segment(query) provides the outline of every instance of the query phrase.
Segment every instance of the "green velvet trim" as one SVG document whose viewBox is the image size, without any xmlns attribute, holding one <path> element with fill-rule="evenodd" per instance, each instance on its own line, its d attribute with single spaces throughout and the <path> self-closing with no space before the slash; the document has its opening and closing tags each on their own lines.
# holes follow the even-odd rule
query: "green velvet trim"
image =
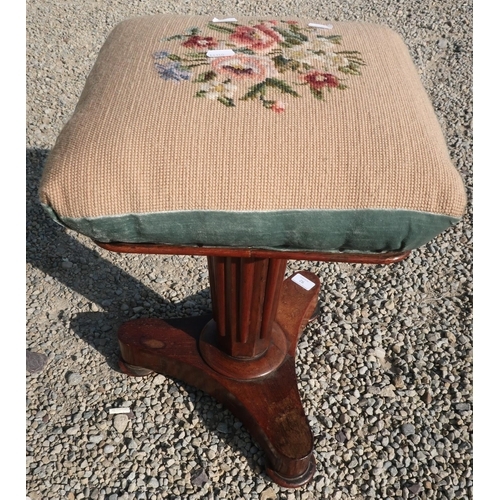
<svg viewBox="0 0 500 500">
<path fill-rule="evenodd" d="M 97 241 L 103 242 L 152 243 L 191 246 L 215 246 L 244 248 L 249 247 L 266 249 L 335 252 L 370 252 L 404 251 L 419 247 L 459 220 L 445 215 L 403 210 L 301 210 L 254 212 L 186 211 L 123 215 L 92 218 L 82 218 L 76 219 L 58 216 L 48 207 L 54 218 L 68 227 Z"/>
</svg>

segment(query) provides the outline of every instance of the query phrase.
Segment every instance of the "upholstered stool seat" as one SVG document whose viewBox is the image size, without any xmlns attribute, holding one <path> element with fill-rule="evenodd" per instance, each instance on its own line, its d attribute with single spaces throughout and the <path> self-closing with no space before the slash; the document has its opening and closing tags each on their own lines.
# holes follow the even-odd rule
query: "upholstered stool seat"
<svg viewBox="0 0 500 500">
<path fill-rule="evenodd" d="M 141 367 L 179 377 L 212 393 L 240 417 L 269 456 L 269 473 L 278 483 L 296 487 L 309 480 L 314 471 L 311 435 L 296 392 L 293 364 L 296 342 L 316 304 L 320 281 L 307 271 L 282 284 L 287 257 L 389 263 L 405 257 L 408 251 L 423 245 L 461 218 L 466 203 L 463 182 L 450 160 L 440 126 L 402 38 L 386 27 L 364 23 L 322 22 L 296 19 L 239 18 L 221 22 L 213 17 L 160 15 L 125 20 L 112 31 L 100 52 L 75 111 L 61 133 L 47 161 L 40 190 L 41 202 L 54 219 L 114 251 L 207 254 L 214 307 L 213 319 L 196 338 L 207 319 L 173 326 L 159 320 L 141 320 L 124 325 L 119 336 L 123 370 L 138 375 Z M 249 408 L 260 393 L 263 408 Z M 268 408 L 273 397 L 281 401 L 273 411 Z"/>
</svg>

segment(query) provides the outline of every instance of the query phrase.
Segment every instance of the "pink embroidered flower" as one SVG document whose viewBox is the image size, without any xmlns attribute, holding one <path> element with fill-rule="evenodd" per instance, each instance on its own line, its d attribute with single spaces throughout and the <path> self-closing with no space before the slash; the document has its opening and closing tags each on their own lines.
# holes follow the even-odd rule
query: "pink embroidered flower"
<svg viewBox="0 0 500 500">
<path fill-rule="evenodd" d="M 180 45 L 185 47 L 197 49 L 210 49 L 214 48 L 218 46 L 218 42 L 212 37 L 202 37 L 197 35 L 193 35 Z"/>
<path fill-rule="evenodd" d="M 342 35 L 326 35 L 304 26 L 297 20 L 272 20 L 255 21 L 246 26 L 235 24 L 218 26 L 209 21 L 205 27 L 192 27 L 181 33 L 162 38 L 161 42 L 173 42 L 152 53 L 154 66 L 162 79 L 177 82 L 190 81 L 199 86 L 195 96 L 220 103 L 231 108 L 248 101 L 258 102 L 266 109 L 278 114 L 284 113 L 291 101 L 291 97 L 297 98 L 301 97 L 300 89 L 304 89 L 319 101 L 324 101 L 331 89 L 345 90 L 350 77 L 361 75 L 360 67 L 365 65 L 360 52 L 356 50 L 338 50 L 342 40 Z M 213 48 L 235 49 L 231 56 L 215 57 L 206 51 Z M 209 29 L 220 33 L 215 35 Z"/>
<path fill-rule="evenodd" d="M 284 102 L 280 101 L 275 101 L 271 107 L 272 110 L 277 113 L 281 113 L 285 111 L 286 106 Z"/>
<path fill-rule="evenodd" d="M 272 77 L 277 76 L 277 72 L 271 60 L 265 58 L 253 56 L 239 55 L 216 58 L 212 63 L 212 68 L 216 73 L 237 79 L 248 79 L 263 80 Z"/>
<path fill-rule="evenodd" d="M 264 53 L 275 47 L 282 39 L 281 35 L 266 24 L 262 23 L 253 27 L 243 26 L 238 26 L 234 32 L 230 35 L 229 39 L 237 45 L 245 47 L 254 51 Z"/>
<path fill-rule="evenodd" d="M 310 86 L 312 88 L 319 91 L 326 87 L 330 87 L 334 88 L 339 86 L 338 78 L 331 74 L 315 71 L 306 74 L 303 78 Z"/>
</svg>

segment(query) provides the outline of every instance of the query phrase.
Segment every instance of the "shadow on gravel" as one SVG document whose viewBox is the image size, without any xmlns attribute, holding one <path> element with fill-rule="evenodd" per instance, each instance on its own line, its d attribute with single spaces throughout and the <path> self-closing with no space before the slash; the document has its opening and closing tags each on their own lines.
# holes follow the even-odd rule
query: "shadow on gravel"
<svg viewBox="0 0 500 500">
<path fill-rule="evenodd" d="M 38 199 L 38 188 L 43 167 L 48 150 L 27 150 L 27 262 L 70 289 L 82 296 L 82 301 L 75 306 L 81 310 L 88 308 L 89 312 L 80 312 L 75 316 L 66 310 L 59 311 L 58 319 L 71 323 L 71 327 L 76 334 L 100 352 L 109 360 L 112 349 L 116 350 L 115 332 L 121 323 L 131 318 L 134 313 L 148 315 L 162 314 L 165 319 L 178 316 L 183 303 L 190 301 L 195 302 L 201 297 L 209 297 L 208 288 L 188 298 L 179 304 L 171 304 L 144 284 L 101 256 L 97 251 L 83 245 L 70 235 L 68 230 L 54 222 L 44 211 Z M 144 303 L 148 305 L 144 312 L 133 309 L 142 307 Z M 99 306 L 95 312 L 92 308 L 92 304 Z M 65 293 L 64 289 L 60 288 L 60 295 Z M 117 364 L 113 363 L 112 368 L 117 369 Z M 154 312 L 146 311 L 147 308 L 152 308 Z"/>
<path fill-rule="evenodd" d="M 37 149 L 26 149 L 27 190 L 26 197 L 26 219 L 27 223 L 26 252 L 27 262 L 58 282 L 82 296 L 82 301 L 75 306 L 81 311 L 88 307 L 88 312 L 73 313 L 67 310 L 60 310 L 57 317 L 62 324 L 66 324 L 71 331 L 101 353 L 111 369 L 118 371 L 118 348 L 116 333 L 120 324 L 131 318 L 131 311 L 140 304 L 149 303 L 154 312 L 149 315 L 166 319 L 179 316 L 179 308 L 188 301 L 197 302 L 200 297 L 208 298 L 209 292 L 207 288 L 175 305 L 170 303 L 139 281 L 100 256 L 98 252 L 90 249 L 80 243 L 69 234 L 67 230 L 50 219 L 43 209 L 38 198 L 38 189 L 44 164 L 49 150 Z M 204 411 L 194 410 L 210 432 L 214 433 L 238 453 L 246 458 L 251 468 L 257 473 L 263 469 L 264 457 L 262 450 L 249 451 L 243 446 L 245 428 L 238 428 L 238 422 L 227 409 L 220 407 L 220 411 L 206 416 Z M 189 385 L 176 380 L 191 396 L 198 394 L 197 408 L 204 407 L 212 397 Z M 98 305 L 103 311 L 92 311 L 92 304 Z M 127 312 L 122 309 L 123 303 L 128 305 Z M 61 295 L 66 293 L 63 287 L 59 289 Z M 115 295 L 110 295 L 110 290 L 114 291 Z M 116 290 L 122 291 L 116 296 Z"/>
</svg>

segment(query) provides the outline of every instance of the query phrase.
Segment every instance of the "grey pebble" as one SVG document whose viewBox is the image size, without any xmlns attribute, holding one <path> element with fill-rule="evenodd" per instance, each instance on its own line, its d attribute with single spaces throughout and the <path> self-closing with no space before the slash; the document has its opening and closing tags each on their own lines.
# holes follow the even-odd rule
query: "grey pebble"
<svg viewBox="0 0 500 500">
<path fill-rule="evenodd" d="M 423 395 L 422 398 L 422 400 L 425 402 L 423 403 L 430 404 L 432 401 L 432 395 L 430 391 L 428 390 L 426 390 Z"/>
<path fill-rule="evenodd" d="M 276 497 L 276 493 L 272 487 L 268 487 L 268 488 L 262 491 L 259 497 L 259 500 L 276 500 L 277 496 Z"/>
<path fill-rule="evenodd" d="M 82 381 L 82 377 L 79 373 L 75 372 L 68 372 L 66 375 L 66 379 L 67 383 L 71 386 L 75 386 L 80 384 Z"/>
<path fill-rule="evenodd" d="M 404 387 L 404 381 L 402 376 L 398 374 L 399 375 L 395 375 L 393 379 L 393 384 L 396 389 L 400 389 L 400 388 Z"/>
<path fill-rule="evenodd" d="M 408 485 L 408 489 L 410 493 L 414 495 L 418 494 L 421 488 L 420 484 L 417 483 L 409 486 Z"/>
<path fill-rule="evenodd" d="M 196 469 L 191 475 L 191 482 L 194 486 L 203 487 L 209 480 L 209 479 L 204 469 Z"/>
<path fill-rule="evenodd" d="M 48 361 L 48 357 L 44 354 L 35 352 L 28 350 L 26 350 L 26 370 L 31 373 L 36 373 L 42 371 L 46 365 Z"/>
<path fill-rule="evenodd" d="M 113 427 L 115 428 L 118 433 L 124 433 L 129 423 L 129 417 L 125 414 L 116 414 L 113 419 Z"/>
<path fill-rule="evenodd" d="M 217 427 L 217 431 L 222 432 L 220 433 L 227 434 L 229 431 L 228 426 L 226 422 L 220 422 Z"/>
<path fill-rule="evenodd" d="M 415 428 L 413 424 L 412 424 L 407 423 L 402 425 L 401 429 L 404 435 L 407 436 L 411 435 L 415 433 Z"/>
<path fill-rule="evenodd" d="M 344 443 L 347 439 L 347 438 L 344 432 L 340 431 L 338 431 L 335 435 L 335 439 L 340 443 Z"/>
<path fill-rule="evenodd" d="M 159 487 L 159 483 L 157 479 L 154 477 L 153 477 L 147 482 L 148 487 L 155 489 Z"/>
<path fill-rule="evenodd" d="M 393 300 L 390 300 L 385 303 L 385 308 L 390 311 L 394 310 L 395 306 L 395 304 Z"/>
</svg>

